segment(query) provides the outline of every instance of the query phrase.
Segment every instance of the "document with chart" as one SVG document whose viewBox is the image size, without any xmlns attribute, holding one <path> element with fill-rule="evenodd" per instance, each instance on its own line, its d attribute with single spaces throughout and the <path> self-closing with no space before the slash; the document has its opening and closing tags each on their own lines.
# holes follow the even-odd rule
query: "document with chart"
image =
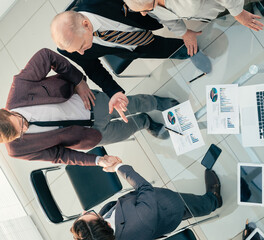
<svg viewBox="0 0 264 240">
<path fill-rule="evenodd" d="M 167 110 L 162 112 L 165 122 L 165 126 L 169 129 L 169 133 L 175 150 L 177 155 L 183 154 L 200 147 L 204 145 L 204 142 L 199 128 L 196 120 L 189 100 L 185 102 L 180 104 Z"/>
<path fill-rule="evenodd" d="M 224 85 L 210 85 L 206 86 L 206 92 L 207 114 L 207 130 L 208 134 L 239 134 L 239 117 L 238 94 L 238 84 L 226 84 Z"/>
</svg>

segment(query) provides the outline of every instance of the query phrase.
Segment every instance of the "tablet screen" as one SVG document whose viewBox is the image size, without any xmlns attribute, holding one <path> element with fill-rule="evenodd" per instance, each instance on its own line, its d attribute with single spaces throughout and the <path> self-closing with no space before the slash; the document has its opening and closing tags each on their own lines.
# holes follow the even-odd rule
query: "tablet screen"
<svg viewBox="0 0 264 240">
<path fill-rule="evenodd" d="M 262 169 L 264 169 L 260 166 L 240 166 L 240 200 L 241 202 L 254 203 L 261 204 L 263 203 L 262 194 L 262 187 L 263 189 L 262 183 L 262 179 L 263 175 L 262 174 Z"/>
<path fill-rule="evenodd" d="M 245 239 L 248 240 L 264 240 L 264 235 L 262 231 L 258 228 L 257 228 Z"/>
</svg>

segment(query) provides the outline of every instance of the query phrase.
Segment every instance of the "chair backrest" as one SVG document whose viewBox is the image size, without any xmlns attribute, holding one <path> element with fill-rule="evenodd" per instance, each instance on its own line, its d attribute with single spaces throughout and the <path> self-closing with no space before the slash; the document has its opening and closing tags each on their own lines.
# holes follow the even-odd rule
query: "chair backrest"
<svg viewBox="0 0 264 240">
<path fill-rule="evenodd" d="M 97 166 L 86 166 L 88 167 L 80 166 L 69 165 L 66 167 L 66 171 L 73 186 L 81 204 L 83 209 L 87 210 L 93 207 L 106 200 L 122 189 L 121 183 L 116 173 L 109 173 L 102 171 L 102 168 Z M 98 147 L 88 152 L 95 155 L 104 156 L 106 153 L 103 147 Z"/>
<path fill-rule="evenodd" d="M 120 57 L 115 55 L 106 55 L 103 57 L 106 62 L 111 69 L 113 73 L 117 75 L 122 73 L 130 64 L 133 60 L 134 59 L 129 59 Z"/>
<path fill-rule="evenodd" d="M 81 166 L 68 165 L 65 169 L 68 175 L 83 208 L 83 209 L 87 210 L 101 203 L 109 198 L 122 189 L 121 183 L 116 173 L 107 173 L 103 171 L 101 167 Z M 31 183 L 37 199 L 39 203 L 41 208 L 48 219 L 53 223 L 60 223 L 68 221 L 77 218 L 80 214 L 69 216 L 64 215 L 61 211 L 52 194 L 47 180 L 46 176 L 49 171 L 53 171 L 58 170 L 62 168 L 61 166 L 53 166 L 55 167 L 44 168 L 32 171 L 30 175 Z M 95 154 L 101 156 L 107 155 L 103 147 L 97 147 L 87 153 Z"/>
<path fill-rule="evenodd" d="M 185 230 L 171 236 L 165 239 L 168 240 L 196 240 L 196 238 L 194 234 L 191 229 L 185 229 Z"/>
<path fill-rule="evenodd" d="M 73 10 L 78 0 L 75 0 L 71 2 L 69 6 L 64 10 L 67 11 Z"/>
<path fill-rule="evenodd" d="M 59 208 L 53 197 L 49 187 L 47 183 L 46 178 L 42 170 L 36 170 L 32 172 L 31 173 L 30 178 L 33 187 L 37 196 L 37 198 L 44 212 L 50 221 L 54 223 L 59 223 L 63 221 L 63 217 Z"/>
</svg>

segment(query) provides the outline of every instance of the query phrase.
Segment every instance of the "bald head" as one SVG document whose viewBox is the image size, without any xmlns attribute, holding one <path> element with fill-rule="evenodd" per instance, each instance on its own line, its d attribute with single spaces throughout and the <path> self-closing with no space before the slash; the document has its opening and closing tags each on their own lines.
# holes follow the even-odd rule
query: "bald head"
<svg viewBox="0 0 264 240">
<path fill-rule="evenodd" d="M 85 32 L 85 27 L 84 29 L 83 22 L 84 20 L 89 21 L 85 16 L 77 12 L 73 11 L 67 11 L 59 14 L 55 16 L 51 23 L 51 35 L 53 39 L 56 44 L 60 49 L 64 49 L 66 50 L 71 44 L 75 36 L 81 37 Z"/>
</svg>

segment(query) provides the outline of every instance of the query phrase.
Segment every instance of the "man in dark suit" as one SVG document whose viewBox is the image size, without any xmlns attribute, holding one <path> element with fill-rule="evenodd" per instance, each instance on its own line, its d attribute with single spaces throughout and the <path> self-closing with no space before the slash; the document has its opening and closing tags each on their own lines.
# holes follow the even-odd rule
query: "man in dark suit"
<svg viewBox="0 0 264 240">
<path fill-rule="evenodd" d="M 71 229 L 74 239 L 78 240 L 82 239 L 87 240 L 95 239 L 108 240 L 114 239 L 119 240 L 150 240 L 155 239 L 176 229 L 180 222 L 189 218 L 207 215 L 216 209 L 222 206 L 222 198 L 220 194 L 220 182 L 215 172 L 211 170 L 205 170 L 206 195 L 198 195 L 174 192 L 168 189 L 154 187 L 135 171 L 131 166 L 120 164 L 120 159 L 116 159 L 119 160 L 112 166 L 103 169 L 110 172 L 116 171 L 136 190 L 121 197 L 115 202 L 111 202 L 105 205 L 98 215 L 93 211 L 86 212 L 75 221 Z"/>
<path fill-rule="evenodd" d="M 119 116 L 117 111 L 110 115 L 108 111 L 108 105 L 109 99 L 106 94 L 98 91 L 93 91 L 96 98 L 94 101 L 95 105 L 91 111 L 85 108 L 83 101 L 79 95 L 82 90 L 80 87 L 80 83 L 86 80 L 83 74 L 62 56 L 48 49 L 42 49 L 35 54 L 30 60 L 26 66 L 18 75 L 14 76 L 13 82 L 8 97 L 6 109 L 0 109 L 0 142 L 6 143 L 8 154 L 12 157 L 28 160 L 39 160 L 50 161 L 54 163 L 61 163 L 77 165 L 94 165 L 109 160 L 106 158 L 77 151 L 80 150 L 87 150 L 99 145 L 103 145 L 120 141 L 127 139 L 135 132 L 142 129 L 147 129 L 153 136 L 164 139 L 168 136 L 168 132 L 164 131 L 162 124 L 154 122 L 145 112 L 155 110 L 163 110 L 179 103 L 175 100 L 170 98 L 161 98 L 156 96 L 140 94 L 128 97 L 129 101 L 126 114 L 135 114 L 129 117 L 127 123 L 117 119 Z M 47 77 L 52 68 L 57 74 Z"/>
<path fill-rule="evenodd" d="M 58 51 L 75 62 L 82 67 L 88 77 L 98 85 L 111 98 L 117 94 L 126 102 L 125 91 L 115 82 L 110 74 L 103 67 L 98 58 L 107 55 L 114 55 L 128 59 L 147 58 L 168 58 L 178 49 L 180 50 L 174 54 L 172 58 L 185 59 L 189 57 L 185 46 L 180 48 L 183 44 L 182 39 L 170 38 L 166 38 L 156 35 L 145 45 L 139 45 L 139 42 L 132 45 L 128 45 L 123 42 L 118 42 L 118 39 L 111 42 L 103 40 L 105 38 L 99 36 L 103 31 L 113 30 L 127 32 L 148 32 L 164 27 L 154 19 L 147 16 L 143 17 L 140 13 L 124 12 L 122 0 L 76 0 L 72 5 L 71 11 L 64 12 L 55 16 L 51 24 L 51 31 L 52 37 L 58 47 Z M 190 58 L 195 65 L 201 67 L 210 64 L 209 59 L 200 53 Z M 109 104 L 110 113 L 114 107 L 125 121 L 126 120 L 122 112 L 122 108 L 116 100 Z M 86 85 L 86 94 L 92 103 L 93 99 L 93 95 Z M 92 35 L 96 32 L 96 36 Z"/>
</svg>

